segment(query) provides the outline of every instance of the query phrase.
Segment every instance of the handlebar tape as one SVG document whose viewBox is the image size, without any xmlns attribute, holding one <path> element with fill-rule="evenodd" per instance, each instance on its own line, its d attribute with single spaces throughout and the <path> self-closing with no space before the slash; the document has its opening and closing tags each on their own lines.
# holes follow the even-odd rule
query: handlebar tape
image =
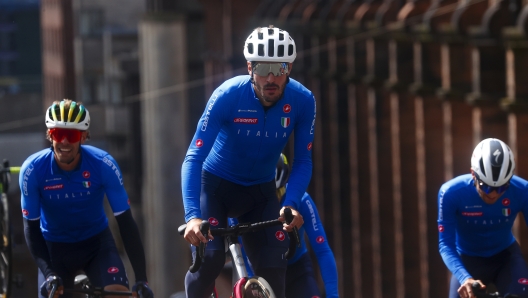
<svg viewBox="0 0 528 298">
<path fill-rule="evenodd" d="M 297 227 L 294 227 L 293 231 L 288 233 L 289 239 L 290 237 L 290 242 L 288 250 L 285 255 L 286 259 L 290 259 L 291 258 L 295 255 L 296 249 L 300 245 L 300 241 Z M 292 212 L 290 208 L 285 208 L 284 212 L 285 214 L 286 223 L 289 224 L 293 221 L 293 216 Z"/>
<path fill-rule="evenodd" d="M 194 263 L 190 266 L 189 270 L 192 274 L 198 271 L 200 267 L 204 260 L 205 254 L 205 250 L 206 244 L 200 241 L 200 245 L 196 248 L 196 254 L 194 259 Z M 200 225 L 200 231 L 204 237 L 208 238 L 208 236 L 210 225 L 208 221 L 203 221 Z"/>
</svg>

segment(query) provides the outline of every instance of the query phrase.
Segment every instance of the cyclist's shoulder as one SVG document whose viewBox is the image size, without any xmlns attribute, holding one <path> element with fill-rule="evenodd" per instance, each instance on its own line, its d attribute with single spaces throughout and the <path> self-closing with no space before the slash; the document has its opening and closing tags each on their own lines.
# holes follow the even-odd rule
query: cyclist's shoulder
<svg viewBox="0 0 528 298">
<path fill-rule="evenodd" d="M 111 154 L 104 150 L 90 145 L 82 145 L 81 147 L 83 159 L 83 163 L 88 164 L 96 168 L 98 165 L 106 165 L 110 167 L 117 166 L 117 163 Z"/>
<path fill-rule="evenodd" d="M 312 92 L 307 88 L 299 82 L 294 79 L 290 77 L 289 82 L 286 86 L 286 88 L 294 97 L 299 98 L 303 100 L 309 99 L 310 100 L 314 100 L 314 96 Z"/>
<path fill-rule="evenodd" d="M 440 187 L 440 192 L 450 192 L 465 189 L 474 185 L 474 182 L 471 174 L 465 174 L 458 176 L 451 179 L 442 184 L 441 189 Z"/>
<path fill-rule="evenodd" d="M 46 148 L 32 154 L 28 157 L 26 159 L 23 163 L 21 167 L 21 171 L 23 171 L 28 168 L 33 168 L 50 164 L 52 158 L 53 152 L 50 148 Z"/>
<path fill-rule="evenodd" d="M 240 92 L 242 92 L 247 88 L 252 86 L 249 75 L 240 75 L 231 78 L 223 82 L 220 86 L 216 88 L 214 94 L 219 95 L 227 95 L 236 94 Z"/>
<path fill-rule="evenodd" d="M 524 189 L 528 188 L 528 181 L 516 175 L 513 175 L 510 181 L 511 186 L 515 188 L 520 188 Z"/>
<path fill-rule="evenodd" d="M 90 157 L 97 158 L 101 158 L 101 159 L 105 156 L 111 155 L 108 152 L 100 148 L 90 145 L 81 145 L 82 154 L 85 154 L 89 156 Z"/>
</svg>

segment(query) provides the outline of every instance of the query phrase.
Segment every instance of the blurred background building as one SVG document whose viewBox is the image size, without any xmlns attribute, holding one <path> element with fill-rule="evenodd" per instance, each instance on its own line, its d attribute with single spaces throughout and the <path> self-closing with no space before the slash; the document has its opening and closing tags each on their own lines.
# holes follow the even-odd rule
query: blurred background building
<svg viewBox="0 0 528 298">
<path fill-rule="evenodd" d="M 292 34 L 299 52 L 291 75 L 313 91 L 319 104 L 313 153 L 314 169 L 309 190 L 317 204 L 338 264 L 340 289 L 342 297 L 447 297 L 449 274 L 438 253 L 436 195 L 441 184 L 452 177 L 469 172 L 471 150 L 481 139 L 494 136 L 507 142 L 516 153 L 518 175 L 528 179 L 527 139 L 522 137 L 527 125 L 528 6 L 520 0 L 366 0 L 111 0 L 0 0 L 0 156 L 19 166 L 29 154 L 49 145 L 44 138 L 43 112 L 55 99 L 72 98 L 86 103 L 92 117 L 90 143 L 108 151 L 118 160 L 146 248 L 150 283 L 157 297 L 166 297 L 183 290 L 183 278 L 190 262 L 189 248 L 175 230 L 184 221 L 180 185 L 180 166 L 205 103 L 215 88 L 227 78 L 247 72 L 242 51 L 245 40 L 254 27 L 272 24 Z M 35 266 L 29 256 L 23 236 L 18 189 L 11 186 L 10 197 L 14 230 L 14 283 L 12 297 L 30 297 L 37 291 Z M 528 257 L 528 230 L 521 215 L 516 221 L 514 232 Z M 291 145 L 284 150 L 293 158 Z"/>
</svg>

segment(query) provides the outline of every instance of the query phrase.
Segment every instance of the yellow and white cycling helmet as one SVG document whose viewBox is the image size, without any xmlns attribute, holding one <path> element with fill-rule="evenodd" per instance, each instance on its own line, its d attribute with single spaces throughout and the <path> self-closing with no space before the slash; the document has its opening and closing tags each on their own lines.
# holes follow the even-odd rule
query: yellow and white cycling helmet
<svg viewBox="0 0 528 298">
<path fill-rule="evenodd" d="M 45 121 L 47 128 L 51 129 L 54 128 L 75 129 L 84 131 L 89 129 L 90 124 L 90 118 L 88 110 L 81 104 L 71 100 L 66 99 L 59 102 L 55 102 L 47 109 L 46 114 Z"/>
</svg>

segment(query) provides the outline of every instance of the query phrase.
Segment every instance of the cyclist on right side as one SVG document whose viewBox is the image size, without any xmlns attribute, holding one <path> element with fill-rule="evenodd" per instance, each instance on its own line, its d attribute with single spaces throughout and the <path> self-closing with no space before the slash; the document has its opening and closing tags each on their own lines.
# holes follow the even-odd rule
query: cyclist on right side
<svg viewBox="0 0 528 298">
<path fill-rule="evenodd" d="M 471 298 L 476 297 L 471 287 L 474 282 L 478 282 L 484 289 L 486 284 L 492 283 L 502 295 L 513 294 L 523 297 L 528 297 L 528 266 L 524 259 L 519 245 L 512 232 L 512 226 L 519 211 L 528 216 L 528 181 L 514 175 L 515 165 L 514 155 L 509 146 L 499 139 L 489 138 L 483 140 L 475 147 L 471 159 L 471 173 L 455 177 L 442 185 L 438 194 L 438 213 L 439 251 L 446 265 L 452 274 L 449 297 Z"/>
<path fill-rule="evenodd" d="M 304 238 L 305 232 L 308 237 L 311 247 L 315 253 L 323 280 L 325 286 L 326 298 L 332 298 L 339 297 L 338 292 L 338 277 L 336 264 L 334 255 L 328 243 L 326 235 L 315 204 L 309 194 L 305 192 L 298 210 L 306 221 L 299 231 L 301 248 L 297 248 L 295 255 L 289 260 L 286 275 L 286 297 L 312 298 L 317 297 L 321 297 L 315 278 L 312 261 L 308 252 Z M 278 199 L 283 203 L 286 186 L 289 177 L 290 169 L 286 156 L 282 153 L 277 163 L 276 178 L 275 177 Z"/>
</svg>

